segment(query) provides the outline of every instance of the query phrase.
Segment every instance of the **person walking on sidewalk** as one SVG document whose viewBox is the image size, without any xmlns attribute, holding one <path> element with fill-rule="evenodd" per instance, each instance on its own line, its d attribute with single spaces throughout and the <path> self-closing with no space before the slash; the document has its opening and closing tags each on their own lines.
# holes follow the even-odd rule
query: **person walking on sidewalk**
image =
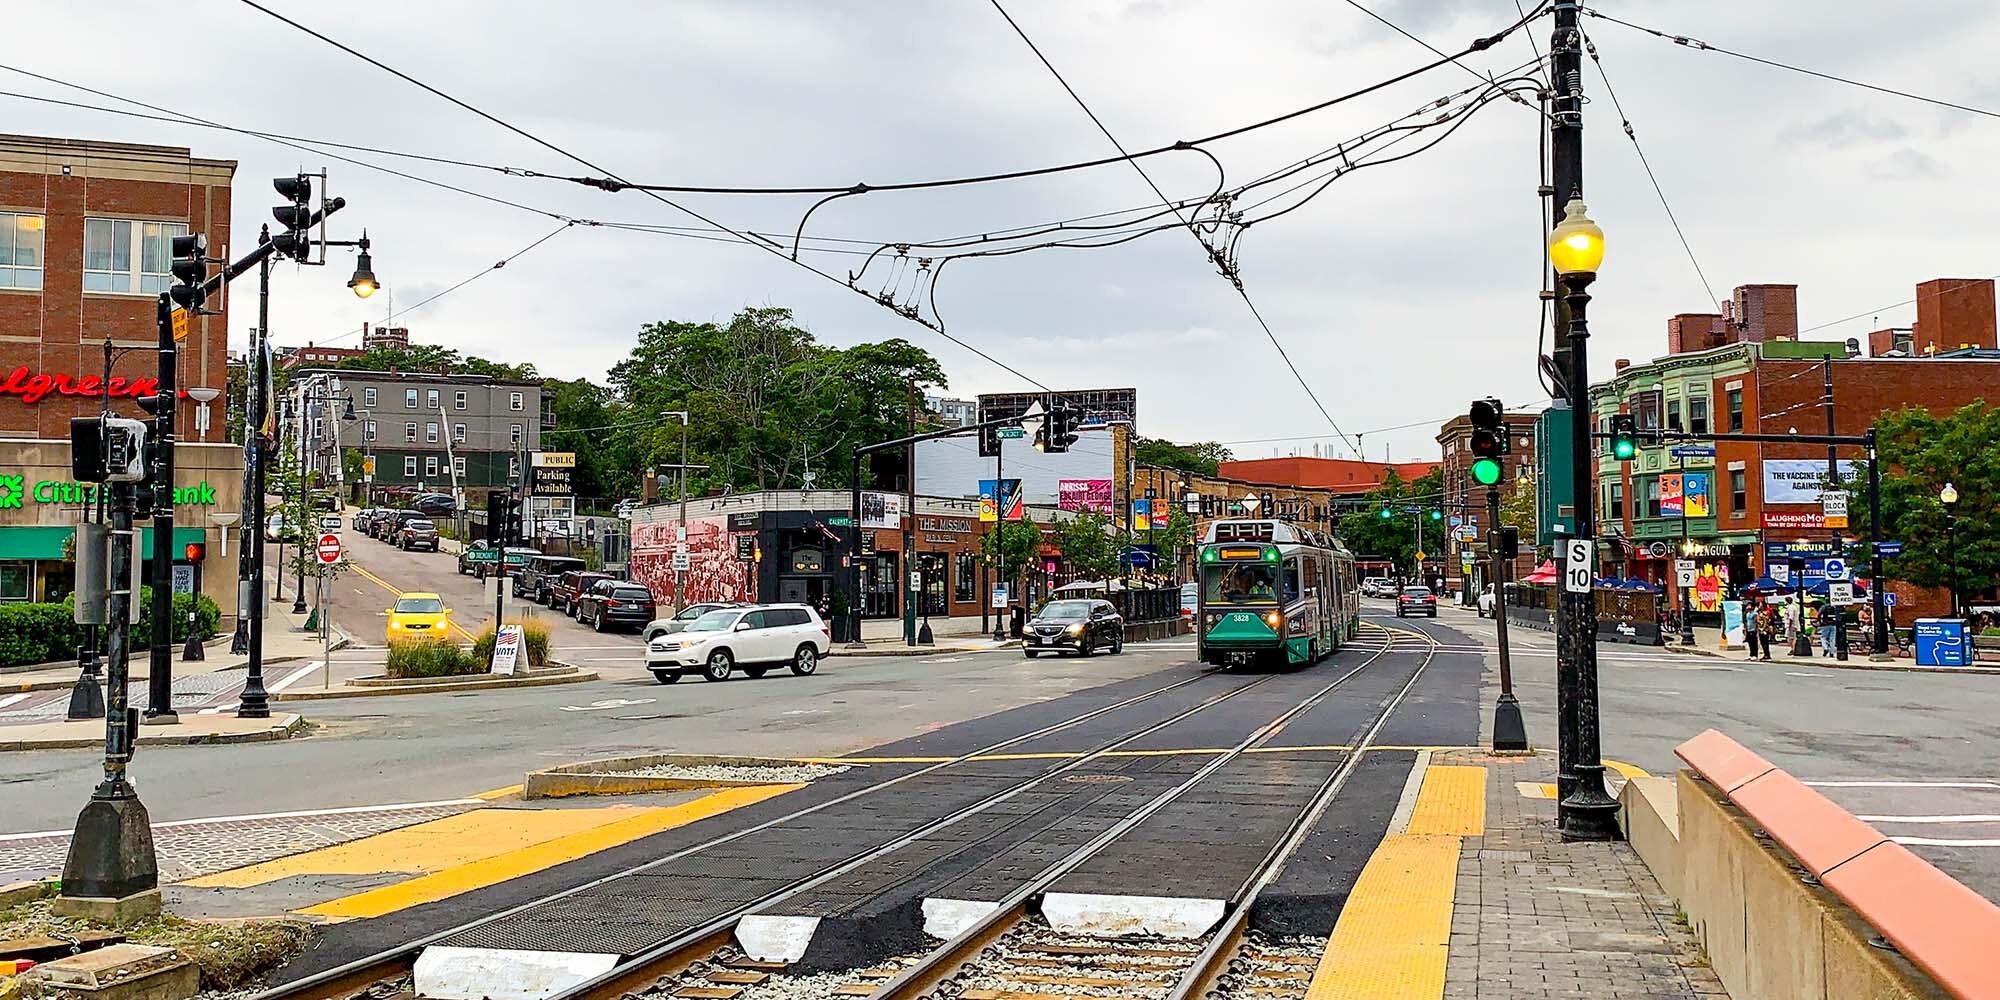
<svg viewBox="0 0 2000 1000">
<path fill-rule="evenodd" d="M 1818 637 L 1825 657 L 1832 658 L 1836 655 L 1836 640 L 1838 632 L 1838 622 L 1841 611 L 1830 601 L 1820 606 L 1818 613 Z"/>
<path fill-rule="evenodd" d="M 1756 618 L 1759 622 L 1762 642 L 1761 660 L 1767 662 L 1772 660 L 1772 647 L 1776 639 L 1776 633 L 1778 626 L 1778 616 L 1774 608 L 1768 604 L 1762 604 L 1756 612 Z"/>
</svg>

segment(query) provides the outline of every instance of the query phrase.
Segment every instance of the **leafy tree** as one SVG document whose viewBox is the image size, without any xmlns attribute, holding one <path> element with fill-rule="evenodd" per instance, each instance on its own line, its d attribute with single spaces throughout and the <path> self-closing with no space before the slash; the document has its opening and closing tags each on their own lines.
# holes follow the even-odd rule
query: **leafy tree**
<svg viewBox="0 0 2000 1000">
<path fill-rule="evenodd" d="M 1518 530 L 1520 542 L 1524 549 L 1540 553 L 1542 548 L 1538 535 L 1538 523 L 1535 491 L 1531 481 L 1516 479 L 1501 488 L 1500 519 L 1502 524 L 1514 527 Z"/>
<path fill-rule="evenodd" d="M 538 374 L 533 364 L 512 365 L 463 354 L 454 349 L 432 344 L 413 344 L 406 347 L 398 345 L 377 345 L 362 356 L 343 359 L 334 367 L 355 370 L 412 372 L 468 375 L 531 380 L 537 378 Z"/>
<path fill-rule="evenodd" d="M 1391 559 L 1407 574 L 1415 575 L 1415 533 L 1412 528 L 1413 521 L 1421 532 L 1422 549 L 1428 559 L 1436 559 L 1444 550 L 1449 521 L 1428 517 L 1441 495 L 1442 471 L 1435 469 L 1406 484 L 1393 469 L 1388 469 L 1381 486 L 1365 495 L 1366 509 L 1344 515 L 1340 520 L 1339 536 L 1357 554 Z M 1419 513 L 1408 512 L 1405 507 L 1419 507 Z M 1380 515 L 1385 508 L 1391 513 L 1386 519 Z"/>
<path fill-rule="evenodd" d="M 1063 556 L 1078 580 L 1105 581 L 1119 572 L 1124 541 L 1114 530 L 1110 518 L 1103 513 L 1086 511 L 1078 514 L 1072 519 L 1057 523 L 1056 537 Z"/>
<path fill-rule="evenodd" d="M 1161 559 L 1167 561 L 1171 567 L 1174 578 L 1178 579 L 1184 564 L 1184 555 L 1193 542 L 1194 522 L 1177 504 L 1171 511 L 1163 527 L 1156 527 L 1153 542 L 1157 547 Z"/>
<path fill-rule="evenodd" d="M 1232 460 L 1232 453 L 1225 447 L 1212 441 L 1181 445 L 1163 439 L 1140 438 L 1133 454 L 1139 465 L 1174 469 L 1192 474 L 1213 477 L 1217 475 L 1220 462 Z"/>
<path fill-rule="evenodd" d="M 636 445 L 637 420 L 631 407 L 618 400 L 610 389 L 583 378 L 569 381 L 551 380 L 544 384 L 556 426 L 540 436 L 544 449 L 574 452 L 577 462 L 573 475 L 577 496 L 585 498 L 616 498 L 637 495 L 640 466 Z M 678 421 L 670 421 L 674 433 L 678 433 Z M 677 449 L 672 460 L 678 461 Z"/>
<path fill-rule="evenodd" d="M 1018 607 L 1024 596 L 1022 589 L 1018 584 L 1039 553 L 1042 540 L 1040 527 L 1031 516 L 1024 516 L 1021 521 L 999 521 L 982 538 L 982 558 L 986 565 L 1001 573 L 1004 562 L 1004 580 L 1008 583 L 1012 602 Z"/>
<path fill-rule="evenodd" d="M 1886 537 L 1904 542 L 1903 554 L 1885 561 L 1887 575 L 1925 586 L 1950 587 L 1954 554 L 1960 595 L 1977 595 L 2000 585 L 2000 487 L 2000 409 L 1980 399 L 1942 417 L 1913 406 L 1877 417 L 1878 455 L 1882 463 L 1881 502 Z M 1849 494 L 1850 517 L 1865 529 L 1868 497 L 1865 462 L 1854 479 L 1841 485 Z M 1947 481 L 1958 491 L 1959 500 L 1948 513 L 1937 495 Z"/>
</svg>

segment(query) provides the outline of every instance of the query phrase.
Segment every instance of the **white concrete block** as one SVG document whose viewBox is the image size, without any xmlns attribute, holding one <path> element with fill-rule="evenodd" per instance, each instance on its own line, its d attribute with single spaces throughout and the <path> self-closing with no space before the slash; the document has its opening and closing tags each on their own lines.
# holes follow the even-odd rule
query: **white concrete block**
<svg viewBox="0 0 2000 1000">
<path fill-rule="evenodd" d="M 621 957 L 615 954 L 579 953 L 434 946 L 425 949 L 414 966 L 414 989 L 415 995 L 433 1000 L 541 1000 L 612 969 Z"/>
<path fill-rule="evenodd" d="M 1052 893 L 1044 895 L 1041 910 L 1051 926 L 1060 931 L 1108 936 L 1120 936 L 1148 934 L 1176 938 L 1193 938 L 1202 935 L 1219 922 L 1224 913 L 1225 901 L 1220 899 L 1061 893 Z"/>
</svg>

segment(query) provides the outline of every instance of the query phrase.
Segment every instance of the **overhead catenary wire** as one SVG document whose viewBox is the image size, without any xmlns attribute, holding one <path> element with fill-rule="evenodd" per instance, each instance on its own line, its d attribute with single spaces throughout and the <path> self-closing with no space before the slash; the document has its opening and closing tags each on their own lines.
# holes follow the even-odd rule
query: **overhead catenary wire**
<svg viewBox="0 0 2000 1000">
<path fill-rule="evenodd" d="M 1689 49 L 1714 52 L 1773 68 L 1885 94 L 1987 117 L 2000 118 L 2000 111 L 1980 107 L 1880 85 L 1730 49 L 1688 36 L 1650 27 L 1619 18 L 1590 7 L 1582 7 L 1582 13 L 1657 37 Z"/>
<path fill-rule="evenodd" d="M 1919 295 L 1909 299 L 1864 311 L 1804 328 L 1798 331 L 1800 335 L 1853 321 L 1859 319 L 1878 315 L 1889 310 L 1917 304 L 1927 296 Z M 1979 282 L 2000 280 L 2000 273 L 1985 278 L 1964 280 L 1948 287 L 1942 287 L 1932 292 L 1929 297 L 1935 297 L 1970 286 Z"/>
<path fill-rule="evenodd" d="M 531 243 L 491 264 L 484 267 L 456 283 L 419 301 L 413 305 L 392 312 L 384 319 L 385 323 L 423 308 L 494 272 L 502 269 L 512 262 L 542 246 L 559 235 L 573 228 L 577 223 L 564 223 Z M 329 346 L 347 338 L 359 335 L 360 330 L 350 330 L 340 334 L 312 342 L 320 346 Z"/>
</svg>

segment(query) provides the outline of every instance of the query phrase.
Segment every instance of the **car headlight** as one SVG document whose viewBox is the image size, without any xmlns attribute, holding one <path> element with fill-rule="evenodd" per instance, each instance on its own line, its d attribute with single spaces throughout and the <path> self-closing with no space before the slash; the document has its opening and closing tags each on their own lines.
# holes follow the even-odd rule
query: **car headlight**
<svg viewBox="0 0 2000 1000">
<path fill-rule="evenodd" d="M 1074 624 L 1068 627 L 1067 633 L 1072 636 L 1081 636 L 1084 630 L 1084 625 L 1080 624 Z"/>
</svg>

